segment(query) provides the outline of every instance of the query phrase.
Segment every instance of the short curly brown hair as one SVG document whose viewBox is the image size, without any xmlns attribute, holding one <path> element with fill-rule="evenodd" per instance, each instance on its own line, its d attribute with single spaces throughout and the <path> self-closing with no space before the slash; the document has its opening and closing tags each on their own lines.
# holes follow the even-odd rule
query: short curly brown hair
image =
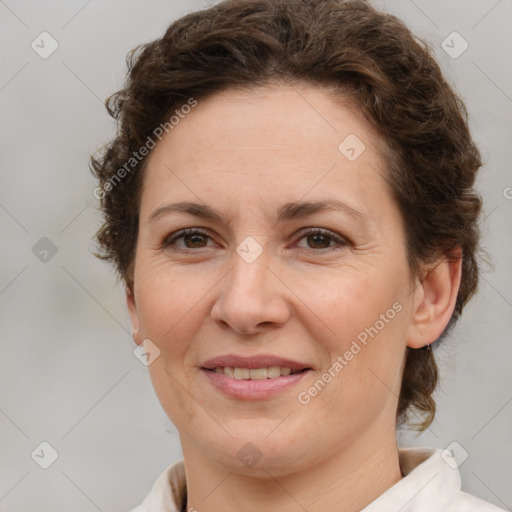
<svg viewBox="0 0 512 512">
<path fill-rule="evenodd" d="M 475 175 L 481 164 L 480 154 L 469 133 L 466 107 L 443 77 L 428 45 L 416 39 L 398 18 L 376 10 L 365 1 L 323 0 L 224 0 L 209 8 L 188 14 L 171 24 L 162 37 L 133 49 L 127 58 L 128 74 L 124 88 L 106 100 L 107 111 L 118 121 L 118 133 L 99 155 L 91 157 L 91 170 L 99 180 L 96 194 L 105 220 L 95 237 L 101 249 L 96 256 L 114 263 L 119 276 L 132 289 L 134 259 L 138 233 L 138 218 L 144 166 L 147 159 L 138 153 L 156 133 L 155 128 L 167 122 L 170 115 L 193 98 L 197 101 L 228 88 L 249 89 L 274 83 L 306 82 L 332 90 L 342 100 L 349 94 L 358 108 L 382 137 L 389 151 L 384 157 L 388 172 L 386 176 L 402 214 L 406 231 L 408 262 L 417 276 L 421 265 L 460 246 L 463 252 L 462 279 L 452 318 L 436 344 L 447 334 L 476 290 L 478 275 L 477 255 L 479 247 L 478 219 L 482 200 L 474 189 Z M 429 426 L 435 414 L 435 403 L 432 397 L 438 378 L 437 366 L 432 350 L 408 348 L 397 411 L 397 425 L 404 423 L 413 409 L 420 413 L 421 422 L 413 425 L 421 431 Z"/>
</svg>

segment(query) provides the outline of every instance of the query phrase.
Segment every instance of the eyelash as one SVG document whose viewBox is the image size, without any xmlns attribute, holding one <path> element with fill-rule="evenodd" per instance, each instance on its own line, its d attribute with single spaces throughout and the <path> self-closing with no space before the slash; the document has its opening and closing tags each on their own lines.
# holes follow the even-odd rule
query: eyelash
<svg viewBox="0 0 512 512">
<path fill-rule="evenodd" d="M 348 241 L 344 238 L 335 234 L 335 233 L 329 230 L 320 228 L 312 228 L 302 234 L 300 240 L 305 237 L 319 235 L 327 237 L 331 239 L 341 246 L 339 247 L 330 247 L 318 249 L 308 248 L 305 250 L 310 250 L 316 252 L 320 252 L 328 250 L 338 250 L 348 245 Z M 178 240 L 187 236 L 199 235 L 211 239 L 210 235 L 205 231 L 199 228 L 188 228 L 172 234 L 163 241 L 161 248 L 164 249 L 168 248 Z M 194 248 L 178 248 L 177 250 L 186 251 L 184 252 L 194 251 Z M 209 247 L 196 248 L 199 249 L 205 249 Z"/>
</svg>

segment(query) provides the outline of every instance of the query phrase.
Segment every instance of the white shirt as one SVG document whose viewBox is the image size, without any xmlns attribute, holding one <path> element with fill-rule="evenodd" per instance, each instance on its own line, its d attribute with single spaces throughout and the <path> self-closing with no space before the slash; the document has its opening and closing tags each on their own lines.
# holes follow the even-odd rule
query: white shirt
<svg viewBox="0 0 512 512">
<path fill-rule="evenodd" d="M 399 464 L 404 477 L 367 506 L 360 512 L 388 512 L 392 511 L 409 512 L 504 512 L 506 511 L 461 490 L 461 477 L 454 458 L 449 452 L 438 449 L 416 448 L 399 448 Z M 185 503 L 186 483 L 183 460 L 179 460 L 170 466 L 158 477 L 149 493 L 141 504 L 128 512 L 182 512 Z"/>
</svg>

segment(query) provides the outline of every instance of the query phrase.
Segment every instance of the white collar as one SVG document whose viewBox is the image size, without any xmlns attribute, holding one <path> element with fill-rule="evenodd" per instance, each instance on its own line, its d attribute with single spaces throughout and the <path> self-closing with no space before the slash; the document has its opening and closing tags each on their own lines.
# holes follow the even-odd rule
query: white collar
<svg viewBox="0 0 512 512">
<path fill-rule="evenodd" d="M 440 449 L 422 448 L 399 448 L 399 464 L 404 477 L 367 506 L 360 512 L 387 512 L 391 511 L 414 512 L 452 511 L 457 512 L 498 512 L 502 510 L 476 497 L 461 491 L 461 479 L 454 457 L 448 452 Z M 157 479 L 143 503 L 129 512 L 181 512 L 185 504 L 186 496 L 186 481 L 184 463 L 182 459 L 170 465 Z"/>
</svg>

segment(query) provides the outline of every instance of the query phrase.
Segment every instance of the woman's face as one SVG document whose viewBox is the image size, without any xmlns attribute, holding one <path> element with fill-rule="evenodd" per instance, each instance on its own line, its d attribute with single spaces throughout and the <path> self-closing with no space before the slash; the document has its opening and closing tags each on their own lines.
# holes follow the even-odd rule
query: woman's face
<svg viewBox="0 0 512 512">
<path fill-rule="evenodd" d="M 378 149 L 381 143 L 359 114 L 332 102 L 323 90 L 307 84 L 242 91 L 229 90 L 200 102 L 162 140 L 148 157 L 140 206 L 140 223 L 135 261 L 133 298 L 128 292 L 128 304 L 138 344 L 145 339 L 156 358 L 149 367 L 152 382 L 162 406 L 179 431 L 185 456 L 207 457 L 232 471 L 259 472 L 271 468 L 275 475 L 328 460 L 342 449 L 377 446 L 395 433 L 395 419 L 403 359 L 412 326 L 415 296 L 408 266 L 402 219 L 383 176 L 384 168 Z M 316 203 L 328 203 L 332 207 L 316 208 Z M 180 202 L 183 208 L 169 207 Z"/>
</svg>

